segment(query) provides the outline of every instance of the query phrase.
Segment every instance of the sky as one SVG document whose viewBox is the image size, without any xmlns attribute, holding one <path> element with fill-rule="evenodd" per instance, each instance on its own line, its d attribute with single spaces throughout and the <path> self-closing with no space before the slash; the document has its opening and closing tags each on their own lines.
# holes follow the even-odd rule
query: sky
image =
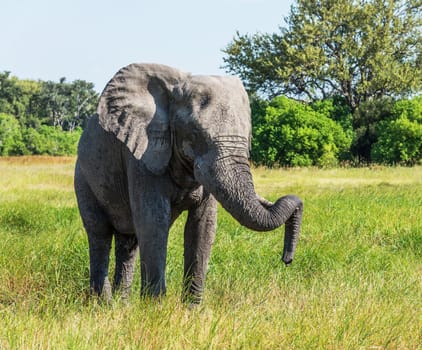
<svg viewBox="0 0 422 350">
<path fill-rule="evenodd" d="M 49 80 L 57 81 L 64 76 L 68 82 L 78 79 L 94 82 L 96 90 L 100 92 L 108 81 L 118 69 L 128 64 L 138 62 L 159 63 L 169 65 L 194 74 L 224 74 L 222 50 L 228 45 L 238 30 L 241 34 L 270 33 L 278 31 L 279 26 L 285 26 L 284 19 L 289 13 L 293 0 L 112 0 L 0 0 L 0 71 L 9 71 L 20 79 Z"/>
</svg>

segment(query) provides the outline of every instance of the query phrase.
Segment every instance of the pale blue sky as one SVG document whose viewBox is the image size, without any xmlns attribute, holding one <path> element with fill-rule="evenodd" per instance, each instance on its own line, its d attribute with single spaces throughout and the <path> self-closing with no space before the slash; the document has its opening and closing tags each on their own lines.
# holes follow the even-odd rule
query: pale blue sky
<svg viewBox="0 0 422 350">
<path fill-rule="evenodd" d="M 133 62 L 154 62 L 170 65 L 197 74 L 224 74 L 220 67 L 223 63 L 221 50 L 230 42 L 238 29 L 241 33 L 270 32 L 278 31 L 278 25 L 285 25 L 283 20 L 288 14 L 293 0 L 182 0 L 178 1 L 162 0 L 0 0 L 0 71 L 8 70 L 20 78 L 50 80 L 58 81 L 61 77 L 66 77 L 68 81 L 83 79 L 94 83 L 96 90 L 101 91 L 105 84 L 119 68 Z"/>
</svg>

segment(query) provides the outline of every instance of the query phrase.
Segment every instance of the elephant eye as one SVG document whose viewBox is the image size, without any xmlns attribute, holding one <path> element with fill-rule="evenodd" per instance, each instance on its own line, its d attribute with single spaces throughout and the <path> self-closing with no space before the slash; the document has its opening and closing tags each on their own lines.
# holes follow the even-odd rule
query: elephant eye
<svg viewBox="0 0 422 350">
<path fill-rule="evenodd" d="M 211 98 L 210 97 L 208 94 L 201 96 L 200 105 L 201 108 L 206 108 L 209 103 Z"/>
</svg>

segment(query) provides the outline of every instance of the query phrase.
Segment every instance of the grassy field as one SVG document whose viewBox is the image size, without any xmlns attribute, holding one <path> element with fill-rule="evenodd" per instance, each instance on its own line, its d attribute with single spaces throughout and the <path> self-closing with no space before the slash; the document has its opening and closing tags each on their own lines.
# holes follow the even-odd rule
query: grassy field
<svg viewBox="0 0 422 350">
<path fill-rule="evenodd" d="M 171 229 L 167 267 L 168 295 L 160 301 L 143 300 L 139 298 L 139 275 L 135 277 L 134 291 L 128 303 L 117 300 L 110 305 L 100 305 L 88 297 L 88 260 L 87 241 L 77 210 L 73 188 L 73 158 L 3 158 L 0 164 L 0 349 L 422 349 L 422 168 L 377 168 L 320 170 L 314 169 L 271 170 L 254 169 L 254 179 L 259 193 L 273 200 L 283 194 L 294 193 L 304 198 L 305 206 L 303 228 L 295 261 L 287 269 L 280 261 L 284 228 L 268 233 L 256 233 L 243 228 L 220 208 L 217 236 L 211 259 L 204 302 L 195 309 L 188 309 L 180 301 L 183 256 L 182 243 L 184 217 L 179 219 Z"/>
</svg>

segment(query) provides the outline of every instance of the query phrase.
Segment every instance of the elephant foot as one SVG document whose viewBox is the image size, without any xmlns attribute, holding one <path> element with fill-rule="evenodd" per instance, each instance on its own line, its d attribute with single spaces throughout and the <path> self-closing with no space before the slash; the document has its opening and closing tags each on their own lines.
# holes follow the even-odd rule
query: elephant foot
<svg viewBox="0 0 422 350">
<path fill-rule="evenodd" d="M 187 295 L 182 295 L 182 297 L 181 299 L 183 303 L 187 305 L 189 309 L 193 308 L 201 304 L 202 300 L 202 296 L 201 296 L 189 294 Z"/>
<path fill-rule="evenodd" d="M 190 284 L 189 288 L 185 288 L 184 292 L 182 294 L 181 299 L 183 303 L 187 304 L 189 309 L 193 308 L 198 305 L 202 302 L 202 289 L 196 288 L 194 288 L 194 283 Z"/>
<path fill-rule="evenodd" d="M 130 298 L 131 294 L 131 290 L 129 289 L 122 288 L 118 288 L 113 290 L 113 297 L 120 301 L 124 302 L 125 304 Z"/>
<path fill-rule="evenodd" d="M 90 294 L 93 298 L 98 298 L 98 300 L 110 302 L 112 298 L 112 291 L 110 283 L 108 279 L 109 278 L 105 278 L 103 282 L 99 282 L 91 281 Z"/>
</svg>

